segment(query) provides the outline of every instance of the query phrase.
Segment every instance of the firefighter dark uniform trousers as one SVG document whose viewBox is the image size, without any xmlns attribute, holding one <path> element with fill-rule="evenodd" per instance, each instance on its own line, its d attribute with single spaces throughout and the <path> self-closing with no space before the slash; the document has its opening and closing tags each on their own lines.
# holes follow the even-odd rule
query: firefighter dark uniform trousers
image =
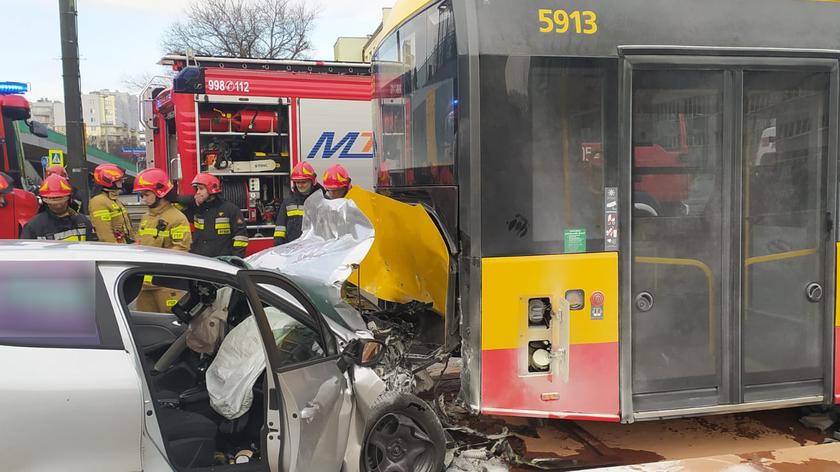
<svg viewBox="0 0 840 472">
<path fill-rule="evenodd" d="M 188 221 L 184 214 L 166 201 L 161 201 L 157 207 L 151 208 L 144 215 L 139 226 L 137 243 L 144 246 L 185 251 L 190 251 L 192 237 Z M 182 293 L 181 291 L 153 285 L 151 277 L 147 276 L 144 280 L 143 288 L 137 299 L 137 310 L 149 312 L 166 313 L 176 304 Z"/>
<path fill-rule="evenodd" d="M 64 216 L 60 217 L 47 210 L 38 214 L 23 227 L 21 234 L 20 239 L 31 239 L 65 241 L 98 241 L 90 220 L 85 216 L 69 208 L 68 213 Z"/>
<path fill-rule="evenodd" d="M 230 255 L 244 257 L 248 243 L 247 229 L 242 213 L 236 205 L 218 197 L 214 197 L 201 205 L 197 206 L 192 213 L 195 230 L 192 245 L 190 252 L 195 254 L 213 257 Z"/>
<path fill-rule="evenodd" d="M 304 214 L 304 203 L 309 196 L 316 192 L 323 192 L 323 188 L 320 184 L 316 184 L 308 195 L 304 195 L 297 191 L 293 191 L 288 199 L 284 202 L 283 206 L 278 213 L 275 224 L 274 241 L 274 245 L 284 244 L 298 239 L 302 233 L 302 222 Z"/>
</svg>

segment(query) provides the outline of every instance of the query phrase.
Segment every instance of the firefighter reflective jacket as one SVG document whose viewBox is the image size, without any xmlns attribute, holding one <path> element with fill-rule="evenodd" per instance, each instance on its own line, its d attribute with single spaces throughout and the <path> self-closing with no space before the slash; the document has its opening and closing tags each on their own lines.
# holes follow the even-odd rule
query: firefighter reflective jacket
<svg viewBox="0 0 840 472">
<path fill-rule="evenodd" d="M 192 239 L 189 223 L 183 213 L 166 201 L 161 201 L 157 207 L 149 208 L 142 218 L 138 232 L 136 241 L 139 245 L 185 251 L 189 251 Z"/>
<path fill-rule="evenodd" d="M 91 199 L 88 206 L 92 223 L 96 231 L 99 241 L 105 242 L 128 243 L 132 242 L 135 237 L 133 229 L 126 209 L 115 193 L 104 190 Z"/>
<path fill-rule="evenodd" d="M 275 224 L 274 241 L 274 245 L 284 244 L 295 240 L 301 236 L 302 230 L 302 223 L 304 212 L 304 202 L 308 197 L 316 192 L 323 192 L 323 188 L 320 184 L 316 184 L 310 193 L 306 195 L 296 191 L 292 192 L 289 198 L 284 201 L 282 207 L 279 209 Z"/>
<path fill-rule="evenodd" d="M 89 219 L 83 215 L 70 208 L 65 216 L 60 217 L 47 210 L 38 214 L 26 224 L 21 232 L 20 239 L 26 239 L 54 240 L 63 241 L 97 241 L 96 235 Z"/>
<path fill-rule="evenodd" d="M 235 256 L 244 257 L 248 243 L 248 238 L 246 224 L 241 211 L 236 205 L 215 196 L 200 205 L 195 205 L 194 201 L 188 208 L 187 214 L 191 215 L 195 229 L 192 246 L 189 252 L 210 257 L 234 255 Z"/>
</svg>

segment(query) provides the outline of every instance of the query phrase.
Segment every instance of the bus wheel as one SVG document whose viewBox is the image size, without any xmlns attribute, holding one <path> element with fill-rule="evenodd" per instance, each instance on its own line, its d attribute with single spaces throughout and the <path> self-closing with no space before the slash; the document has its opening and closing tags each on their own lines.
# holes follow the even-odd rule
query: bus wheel
<svg viewBox="0 0 840 472">
<path fill-rule="evenodd" d="M 443 469 L 445 450 L 445 442 L 443 429 L 437 416 L 428 404 L 414 395 L 398 392 L 384 392 L 377 400 L 371 411 L 368 419 L 362 451 L 361 470 L 368 472 L 390 471 L 397 472 L 437 472 Z"/>
</svg>

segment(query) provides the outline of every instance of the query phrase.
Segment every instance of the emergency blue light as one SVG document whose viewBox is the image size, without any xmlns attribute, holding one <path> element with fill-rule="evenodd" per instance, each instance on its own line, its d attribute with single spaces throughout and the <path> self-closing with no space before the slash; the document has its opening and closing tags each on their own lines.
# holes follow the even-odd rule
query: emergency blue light
<svg viewBox="0 0 840 472">
<path fill-rule="evenodd" d="M 0 95 L 19 94 L 26 93 L 29 89 L 28 83 L 4 81 L 6 82 L 0 82 Z"/>
</svg>

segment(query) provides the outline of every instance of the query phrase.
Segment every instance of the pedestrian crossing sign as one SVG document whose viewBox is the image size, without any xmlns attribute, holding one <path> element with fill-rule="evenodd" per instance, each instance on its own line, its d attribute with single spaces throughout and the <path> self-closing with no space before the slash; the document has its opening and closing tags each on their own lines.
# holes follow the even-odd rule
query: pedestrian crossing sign
<svg viewBox="0 0 840 472">
<path fill-rule="evenodd" d="M 49 152 L 49 166 L 58 165 L 64 167 L 64 152 L 61 150 L 55 150 L 51 149 L 47 152 Z"/>
</svg>

